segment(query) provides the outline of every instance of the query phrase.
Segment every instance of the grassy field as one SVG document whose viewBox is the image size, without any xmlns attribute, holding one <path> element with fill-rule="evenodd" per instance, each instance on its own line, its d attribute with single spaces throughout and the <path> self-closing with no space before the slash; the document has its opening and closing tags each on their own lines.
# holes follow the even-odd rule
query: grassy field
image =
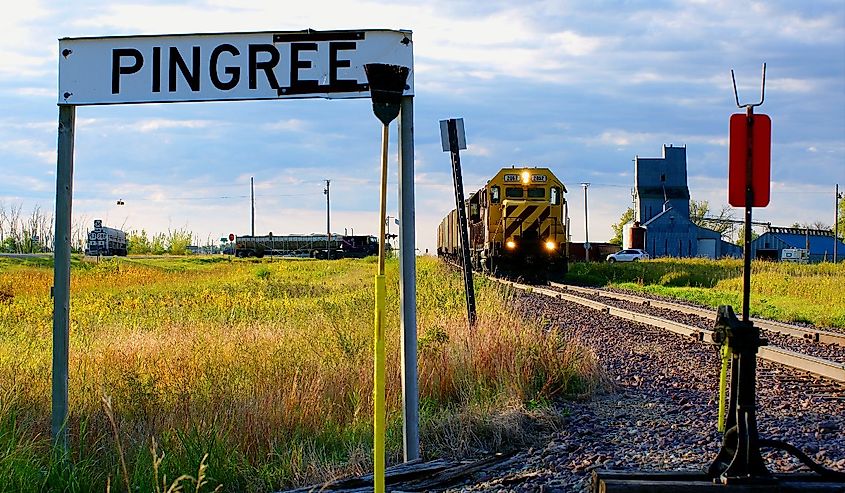
<svg viewBox="0 0 845 493">
<path fill-rule="evenodd" d="M 610 286 L 668 296 L 716 307 L 721 304 L 731 304 L 739 313 L 742 297 L 742 261 L 734 259 L 714 260 L 700 259 L 658 259 L 645 262 L 625 263 L 574 263 L 566 281 L 595 286 Z M 824 326 L 845 327 L 845 263 L 800 264 L 781 262 L 754 261 L 752 265 L 750 310 L 752 315 L 789 322 L 806 322 Z"/>
<path fill-rule="evenodd" d="M 191 257 L 154 259 L 123 259 L 90 264 L 73 260 L 70 341 L 70 458 L 55 457 L 49 445 L 52 306 L 52 267 L 49 260 L 0 260 L 0 479 L 0 491 L 164 491 L 174 483 L 196 491 L 266 491 L 371 469 L 373 259 L 329 261 L 254 261 Z M 540 321 L 525 318 L 506 308 L 509 293 L 479 280 L 477 288 L 479 323 L 476 331 L 467 331 L 461 277 L 430 257 L 418 259 L 418 314 L 422 444 L 426 457 L 508 448 L 529 443 L 538 424 L 555 425 L 549 403 L 563 397 L 589 393 L 596 380 L 595 359 L 554 331 L 540 331 Z M 389 463 L 401 457 L 401 410 L 399 349 L 398 267 L 388 261 L 387 391 Z M 198 488 L 198 475 L 208 483 Z M 183 473 L 192 476 L 173 483 Z"/>
</svg>

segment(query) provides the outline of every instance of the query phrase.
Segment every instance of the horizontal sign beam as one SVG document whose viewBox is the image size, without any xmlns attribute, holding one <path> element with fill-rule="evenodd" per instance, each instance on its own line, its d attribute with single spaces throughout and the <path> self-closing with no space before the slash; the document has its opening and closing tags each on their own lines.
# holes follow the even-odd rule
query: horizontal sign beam
<svg viewBox="0 0 845 493">
<path fill-rule="evenodd" d="M 59 41 L 59 105 L 82 105 L 302 98 L 370 98 L 363 66 L 368 63 L 384 63 L 405 66 L 411 69 L 404 95 L 413 95 L 413 52 L 410 31 L 374 30 L 344 31 L 309 31 L 82 38 L 64 38 Z"/>
</svg>

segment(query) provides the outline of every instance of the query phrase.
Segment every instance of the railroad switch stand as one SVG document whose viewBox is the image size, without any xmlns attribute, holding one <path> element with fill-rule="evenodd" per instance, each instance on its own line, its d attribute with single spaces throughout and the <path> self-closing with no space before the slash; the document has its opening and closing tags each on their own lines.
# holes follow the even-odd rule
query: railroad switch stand
<svg viewBox="0 0 845 493">
<path fill-rule="evenodd" d="M 763 69 L 763 86 L 760 103 L 740 105 L 732 70 L 737 107 L 746 107 L 746 115 L 732 115 L 731 147 L 731 175 L 734 179 L 729 181 L 729 198 L 732 206 L 745 206 L 742 320 L 738 319 L 730 305 L 719 306 L 712 340 L 722 351 L 723 365 L 720 381 L 720 411 L 719 430 L 725 430 L 722 446 L 715 459 L 705 472 L 681 471 L 658 472 L 594 471 L 592 493 L 646 493 L 685 491 L 691 493 L 715 491 L 724 492 L 792 492 L 813 493 L 845 491 L 845 473 L 824 468 L 794 446 L 778 440 L 759 438 L 756 419 L 756 360 L 758 349 L 768 344 L 750 319 L 752 207 L 766 207 L 769 193 L 768 172 L 770 148 L 770 122 L 765 115 L 754 115 L 753 108 L 762 104 L 765 92 L 765 63 Z M 768 471 L 760 453 L 760 447 L 778 449 L 795 455 L 816 474 L 811 476 L 803 474 L 773 474 Z M 727 361 L 730 365 L 729 407 L 726 421 L 722 421 L 727 381 Z M 766 132 L 754 131 L 756 121 L 768 126 Z M 755 173 L 759 182 L 762 175 L 765 179 L 754 188 Z"/>
<path fill-rule="evenodd" d="M 727 347 L 730 353 L 731 370 L 729 407 L 722 447 L 715 459 L 705 472 L 685 471 L 643 471 L 593 470 L 591 493 L 665 493 L 683 491 L 690 493 L 709 492 L 730 493 L 824 493 L 845 491 L 845 474 L 827 469 L 817 464 L 796 448 L 779 440 L 759 439 L 756 418 L 756 356 L 759 347 L 767 345 L 768 341 L 760 337 L 760 329 L 750 321 L 738 320 L 731 306 L 719 306 L 712 340 L 719 348 Z M 778 449 L 795 455 L 816 474 L 795 473 L 773 474 L 768 471 L 760 453 L 760 447 Z"/>
<path fill-rule="evenodd" d="M 708 467 L 708 476 L 725 484 L 770 481 L 772 476 L 766 468 L 761 455 L 756 418 L 756 356 L 759 347 L 767 345 L 768 341 L 760 337 L 760 329 L 750 321 L 742 321 L 737 318 L 731 306 L 723 305 L 718 309 L 712 341 L 720 346 L 727 345 L 731 354 L 731 365 L 730 398 L 725 433 L 722 447 L 713 463 Z"/>
</svg>

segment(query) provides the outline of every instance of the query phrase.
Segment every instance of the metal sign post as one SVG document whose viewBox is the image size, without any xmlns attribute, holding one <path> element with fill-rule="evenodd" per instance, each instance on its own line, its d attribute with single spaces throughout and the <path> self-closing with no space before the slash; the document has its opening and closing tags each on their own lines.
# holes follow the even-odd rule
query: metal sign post
<svg viewBox="0 0 845 493">
<path fill-rule="evenodd" d="M 839 187 L 838 182 L 835 186 L 835 200 L 834 229 L 833 263 L 836 264 L 838 261 L 838 254 L 839 232 L 839 202 L 841 198 L 842 200 L 842 195 L 839 191 Z"/>
<path fill-rule="evenodd" d="M 326 179 L 325 181 L 326 185 L 323 192 L 326 197 L 326 215 L 327 241 L 326 245 L 327 251 L 327 259 L 331 261 L 331 237 L 330 214 L 330 180 Z"/>
<path fill-rule="evenodd" d="M 588 226 L 588 201 L 587 190 L 591 183 L 585 182 L 580 183 L 584 189 L 585 205 L 584 203 L 585 225 L 585 240 L 584 244 L 585 254 L 585 261 L 589 263 L 590 257 L 590 251 L 591 245 L 589 241 Z"/>
<path fill-rule="evenodd" d="M 398 126 L 399 130 L 399 219 L 400 223 L 399 236 L 399 264 L 402 275 L 400 281 L 400 308 L 402 315 L 400 324 L 402 353 L 402 388 L 404 432 L 403 437 L 404 458 L 406 462 L 420 458 L 419 431 L 419 402 L 417 358 L 416 295 L 416 263 L 415 236 L 414 151 L 413 96 L 402 96 Z"/>
<path fill-rule="evenodd" d="M 476 306 L 472 272 L 472 264 L 470 256 L 466 210 L 463 188 L 459 149 L 466 149 L 465 134 L 464 130 L 463 119 L 440 120 L 442 147 L 444 151 L 449 151 L 451 156 L 457 215 L 462 255 L 462 265 L 464 277 L 465 293 L 467 308 L 468 323 L 470 328 L 474 328 L 476 321 Z"/>
<path fill-rule="evenodd" d="M 52 364 L 52 410 L 51 429 L 53 444 L 63 451 L 68 452 L 68 432 L 67 428 L 68 408 L 68 381 L 70 277 L 72 187 L 75 127 L 75 106 L 59 106 L 58 134 L 55 243 L 53 296 L 54 300 Z"/>
<path fill-rule="evenodd" d="M 389 30 L 322 31 L 307 30 L 296 32 L 270 32 L 68 38 L 59 39 L 59 75 L 58 96 L 59 114 L 54 282 L 52 414 L 51 429 L 53 442 L 65 452 L 69 450 L 67 429 L 68 401 L 68 348 L 70 265 L 70 228 L 75 106 L 95 105 L 241 100 L 267 100 L 309 98 L 346 99 L 371 97 L 364 66 L 371 63 L 400 65 L 408 68 L 408 75 L 399 94 L 400 117 L 399 128 L 399 215 L 403 226 L 400 230 L 400 296 L 402 340 L 402 369 L 405 460 L 419 458 L 418 418 L 416 303 L 413 167 L 413 45 L 411 31 Z"/>
</svg>

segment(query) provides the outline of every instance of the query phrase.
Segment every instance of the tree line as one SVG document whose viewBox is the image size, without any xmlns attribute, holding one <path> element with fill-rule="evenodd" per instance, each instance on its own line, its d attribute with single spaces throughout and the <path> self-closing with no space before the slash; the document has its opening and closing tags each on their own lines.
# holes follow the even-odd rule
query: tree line
<svg viewBox="0 0 845 493">
<path fill-rule="evenodd" d="M 24 214 L 22 204 L 6 204 L 0 200 L 0 253 L 36 253 L 51 250 L 54 239 L 53 229 L 54 225 L 53 213 L 48 214 L 43 211 L 40 206 L 36 206 L 29 214 Z"/>
<path fill-rule="evenodd" d="M 53 251 L 55 238 L 54 231 L 55 223 L 53 213 L 46 213 L 38 204 L 28 213 L 24 213 L 22 204 L 10 204 L 0 201 L 0 253 L 41 253 Z M 183 255 L 188 253 L 188 246 L 192 244 L 193 233 L 185 229 L 168 230 L 167 232 L 148 234 L 145 229 L 127 231 L 128 254 L 164 254 Z M 93 220 L 85 214 L 71 218 L 71 249 L 73 253 L 85 253 L 88 232 L 93 228 Z"/>
</svg>

